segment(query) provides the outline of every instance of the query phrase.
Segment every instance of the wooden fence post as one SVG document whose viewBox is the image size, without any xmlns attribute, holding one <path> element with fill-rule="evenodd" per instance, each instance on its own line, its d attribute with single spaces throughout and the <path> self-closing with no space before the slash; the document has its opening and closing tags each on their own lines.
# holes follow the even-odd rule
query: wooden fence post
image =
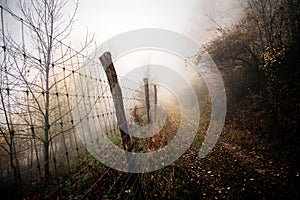
<svg viewBox="0 0 300 200">
<path fill-rule="evenodd" d="M 149 110 L 150 112 L 150 108 L 149 93 L 149 89 L 148 78 L 144 78 L 143 81 L 144 79 L 145 96 L 146 106 L 147 116 L 148 122 L 146 123 L 150 124 L 151 122 L 150 115 Z"/>
<path fill-rule="evenodd" d="M 157 105 L 157 87 L 158 86 L 154 85 L 154 104 Z"/>
<path fill-rule="evenodd" d="M 157 105 L 157 87 L 158 86 L 154 85 L 154 108 L 153 121 L 157 120 L 156 119 Z"/>
<path fill-rule="evenodd" d="M 131 151 L 133 147 L 132 147 L 130 138 L 129 131 L 127 124 L 124 106 L 123 103 L 122 93 L 119 83 L 118 85 L 118 80 L 116 72 L 112 61 L 110 52 L 105 52 L 99 58 L 105 71 L 110 87 L 110 90 L 112 94 L 114 104 L 116 111 L 117 123 L 120 131 L 124 150 L 126 150 Z"/>
</svg>

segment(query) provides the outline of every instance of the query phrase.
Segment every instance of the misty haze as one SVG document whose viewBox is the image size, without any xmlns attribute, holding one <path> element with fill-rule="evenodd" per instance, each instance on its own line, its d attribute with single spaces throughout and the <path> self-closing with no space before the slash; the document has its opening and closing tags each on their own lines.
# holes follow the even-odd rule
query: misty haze
<svg viewBox="0 0 300 200">
<path fill-rule="evenodd" d="M 109 0 L 0 0 L 0 189 L 0 199 L 204 199 L 299 199 L 300 184 L 299 137 L 299 78 L 300 0 L 209 0 Z"/>
</svg>

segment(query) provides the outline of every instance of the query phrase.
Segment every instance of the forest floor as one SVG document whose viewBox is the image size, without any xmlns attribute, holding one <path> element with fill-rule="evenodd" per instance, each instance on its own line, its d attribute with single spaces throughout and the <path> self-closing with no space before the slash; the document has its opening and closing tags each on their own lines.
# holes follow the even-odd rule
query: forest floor
<svg viewBox="0 0 300 200">
<path fill-rule="evenodd" d="M 211 153 L 205 158 L 200 160 L 195 153 L 191 151 L 182 157 L 183 168 L 181 170 L 184 175 L 189 181 L 187 185 L 191 198 L 210 199 L 298 199 L 300 190 L 300 178 L 299 169 L 294 168 L 285 163 L 280 163 L 267 158 L 254 150 L 249 150 L 226 142 L 221 139 Z M 186 197 L 189 198 L 188 194 Z"/>
<path fill-rule="evenodd" d="M 160 170 L 150 173 L 135 175 L 118 172 L 114 170 L 106 183 L 106 189 L 102 191 L 106 199 L 208 199 L 299 199 L 300 185 L 300 166 L 296 166 L 274 160 L 269 157 L 267 152 L 251 149 L 235 144 L 227 139 L 226 135 L 222 135 L 214 148 L 205 158 L 201 159 L 198 156 L 198 152 L 201 145 L 202 132 L 205 127 L 201 128 L 190 149 L 176 161 L 172 164 Z M 166 123 L 166 130 L 162 130 L 163 134 L 171 136 L 175 132 L 178 124 L 178 115 L 174 112 L 172 116 Z M 91 198 L 98 198 L 92 191 Z M 117 177 L 113 182 L 111 177 Z M 100 184 L 103 188 L 103 179 Z M 99 175 L 104 176 L 100 170 Z M 110 180 L 113 184 L 109 184 Z"/>
<path fill-rule="evenodd" d="M 280 163 L 266 158 L 253 150 L 248 150 L 236 145 L 229 144 L 221 139 L 210 153 L 205 158 L 201 159 L 198 156 L 198 152 L 191 149 L 188 151 L 173 164 L 163 169 L 151 173 L 135 175 L 124 173 L 112 170 L 104 176 L 102 168 L 94 168 L 94 178 L 90 179 L 86 185 L 86 191 L 101 176 L 101 181 L 84 199 L 299 199 L 300 185 L 300 173 L 299 169 L 294 168 L 285 163 Z"/>
<path fill-rule="evenodd" d="M 176 161 L 170 165 L 162 169 L 153 172 L 141 174 L 133 174 L 121 172 L 107 167 L 90 157 L 81 163 L 82 170 L 76 178 L 63 182 L 61 189 L 54 192 L 47 199 L 66 199 L 299 199 L 300 185 L 300 166 L 296 166 L 285 162 L 284 163 L 274 160 L 268 156 L 267 152 L 259 151 L 241 146 L 231 142 L 222 134 L 213 150 L 204 158 L 200 159 L 198 153 L 203 134 L 198 133 L 199 138 L 198 143 L 193 143 L 189 150 Z M 176 125 L 178 121 L 176 117 L 169 119 L 166 123 L 165 130 L 161 130 L 166 135 L 176 132 Z M 35 194 L 26 199 L 40 199 Z"/>
</svg>

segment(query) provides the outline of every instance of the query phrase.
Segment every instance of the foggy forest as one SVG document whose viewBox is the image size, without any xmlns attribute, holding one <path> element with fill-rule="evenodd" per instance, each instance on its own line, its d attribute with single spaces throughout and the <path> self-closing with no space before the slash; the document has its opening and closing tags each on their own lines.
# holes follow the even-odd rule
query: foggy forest
<svg viewBox="0 0 300 200">
<path fill-rule="evenodd" d="M 0 191 L 1 199 L 150 199 L 300 199 L 300 137 L 299 133 L 300 105 L 300 69 L 300 0 L 192 0 L 188 1 L 178 0 L 98 0 L 0 0 Z"/>
</svg>

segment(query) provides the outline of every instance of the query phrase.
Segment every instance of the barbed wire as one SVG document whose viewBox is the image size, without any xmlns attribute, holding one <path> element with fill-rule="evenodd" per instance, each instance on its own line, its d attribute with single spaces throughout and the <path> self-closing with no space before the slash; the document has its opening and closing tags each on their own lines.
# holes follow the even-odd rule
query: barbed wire
<svg viewBox="0 0 300 200">
<path fill-rule="evenodd" d="M 0 72 L 1 83 L 0 88 L 1 95 L 0 116 L 0 159 L 8 159 L 12 153 L 14 166 L 0 165 L 0 173 L 3 178 L 0 183 L 2 187 L 11 180 L 8 174 L 16 167 L 18 171 L 15 175 L 24 189 L 39 180 L 45 198 L 50 198 L 55 194 L 62 190 L 67 180 L 73 180 L 89 167 L 81 165 L 82 160 L 88 156 L 87 143 L 93 144 L 96 140 L 92 134 L 92 129 L 101 128 L 106 135 L 115 135 L 120 133 L 117 125 L 115 116 L 119 114 L 114 107 L 113 98 L 109 89 L 109 84 L 100 61 L 92 58 L 84 54 L 84 49 L 77 50 L 54 37 L 58 44 L 59 51 L 52 55 L 48 77 L 51 80 L 45 81 L 45 71 L 43 67 L 47 65 L 40 52 L 30 52 L 25 44 L 26 32 L 36 31 L 48 38 L 51 36 L 24 20 L 9 9 L 0 5 L 1 17 L 0 41 L 2 44 L 0 50 L 1 67 Z M 122 76 L 118 75 L 119 83 L 123 93 L 123 100 L 127 119 L 126 123 L 131 123 L 131 112 L 136 109 L 145 110 L 145 92 L 141 84 Z M 5 22 L 4 13 L 11 16 L 16 22 L 22 25 L 14 31 L 21 33 L 21 43 L 16 42 L 13 37 L 5 28 Z M 51 168 L 49 173 L 54 175 L 55 185 L 50 193 L 46 194 L 43 185 L 46 174 L 43 170 L 48 164 Z M 101 175 L 82 196 L 87 196 L 111 169 L 106 168 Z M 45 143 L 48 143 L 49 159 L 44 160 Z M 68 175 L 63 181 L 59 178 L 65 169 Z M 10 145 L 14 148 L 12 152 L 3 150 Z M 113 187 L 119 181 L 123 173 L 114 180 Z M 45 138 L 45 129 L 49 129 L 49 139 Z M 128 182 L 130 175 L 125 183 L 123 190 Z M 92 128 L 90 121 L 95 122 Z M 74 158 L 78 162 L 71 162 Z M 112 191 L 108 190 L 107 195 Z"/>
</svg>

